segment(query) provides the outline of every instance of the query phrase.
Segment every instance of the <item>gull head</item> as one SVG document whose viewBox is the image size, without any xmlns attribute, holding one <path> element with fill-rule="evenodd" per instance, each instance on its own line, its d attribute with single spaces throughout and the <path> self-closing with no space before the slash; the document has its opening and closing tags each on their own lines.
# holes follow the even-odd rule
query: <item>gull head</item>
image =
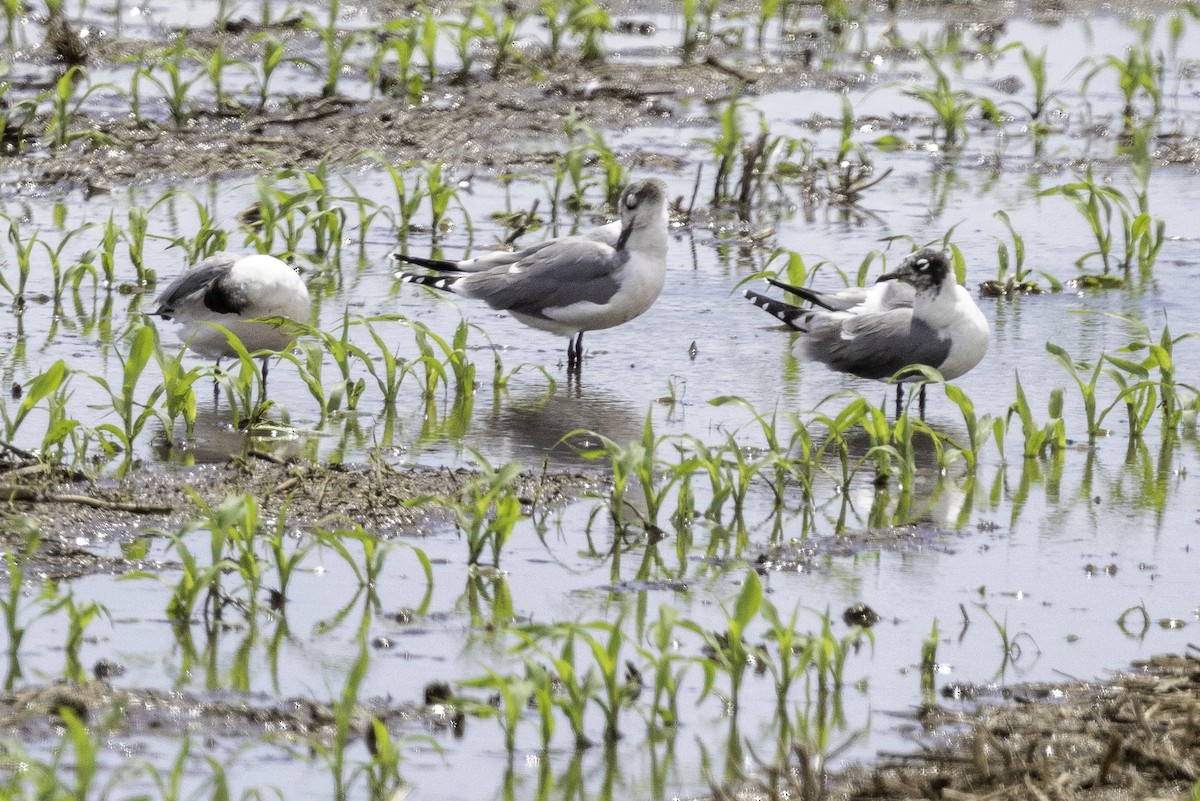
<svg viewBox="0 0 1200 801">
<path fill-rule="evenodd" d="M 950 262 L 945 253 L 932 248 L 925 248 L 908 255 L 894 271 L 880 276 L 876 281 L 898 280 L 910 284 L 919 292 L 937 292 L 952 273 Z"/>
<path fill-rule="evenodd" d="M 643 179 L 630 183 L 624 190 L 619 201 L 619 208 L 623 228 L 651 222 L 665 213 L 666 194 L 664 185 L 658 179 Z"/>
</svg>

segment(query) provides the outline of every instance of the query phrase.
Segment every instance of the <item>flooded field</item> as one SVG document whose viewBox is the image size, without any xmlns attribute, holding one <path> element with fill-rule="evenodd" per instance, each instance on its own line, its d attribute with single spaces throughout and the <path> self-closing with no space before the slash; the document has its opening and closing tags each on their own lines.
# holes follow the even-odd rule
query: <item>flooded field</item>
<svg viewBox="0 0 1200 801">
<path fill-rule="evenodd" d="M 1200 467 L 1200 308 L 1188 289 L 1200 278 L 1198 21 L 1192 8 L 1002 7 L 772 3 L 599 6 L 586 0 L 505 6 L 294 4 L 154 1 L 11 8 L 0 70 L 1 289 L 9 301 L 0 352 L 3 421 L 5 694 L 0 697 L 0 787 L 9 798 L 621 798 L 894 796 L 883 777 L 849 789 L 838 778 L 947 745 L 1014 697 L 1066 713 L 1109 697 L 1108 679 L 1161 653 L 1188 654 L 1200 616 L 1200 503 L 1190 485 Z M 566 341 L 474 302 L 399 282 L 390 252 L 456 260 L 610 223 L 622 186 L 643 177 L 662 181 L 672 202 L 666 287 L 649 312 L 619 327 L 587 333 L 580 376 L 567 375 Z M 894 413 L 895 386 L 845 376 L 794 355 L 800 337 L 741 297 L 768 275 L 824 290 L 869 283 L 925 244 L 949 251 L 992 330 L 988 354 L 974 370 Z M 219 250 L 272 253 L 297 267 L 313 299 L 294 349 L 271 359 L 265 400 L 260 360 L 246 353 L 220 363 L 182 352 L 172 324 L 153 316 L 156 295 L 191 264 Z M 1057 771 L 1056 799 L 1102 786 L 1124 797 L 1195 797 L 1196 743 L 1155 764 L 1103 752 L 1101 773 Z M 1189 676 L 1186 661 L 1159 661 L 1145 675 Z"/>
</svg>

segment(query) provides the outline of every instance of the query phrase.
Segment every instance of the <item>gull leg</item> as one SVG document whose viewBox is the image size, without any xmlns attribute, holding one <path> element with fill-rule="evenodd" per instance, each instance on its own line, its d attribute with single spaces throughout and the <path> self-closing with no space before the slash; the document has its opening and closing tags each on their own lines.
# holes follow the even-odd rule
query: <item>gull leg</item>
<svg viewBox="0 0 1200 801">
<path fill-rule="evenodd" d="M 218 404 L 219 400 L 219 380 L 218 376 L 220 371 L 220 357 L 218 357 L 215 364 L 213 387 L 214 405 Z"/>
<path fill-rule="evenodd" d="M 579 331 L 575 336 L 570 339 L 568 346 L 568 356 L 567 369 L 568 375 L 578 375 L 581 373 L 582 355 L 582 340 L 583 332 Z"/>
<path fill-rule="evenodd" d="M 265 355 L 262 359 L 262 399 L 265 401 L 267 397 L 267 385 L 268 363 L 269 357 Z"/>
<path fill-rule="evenodd" d="M 897 382 L 896 387 L 895 417 L 898 421 L 902 413 L 904 393 L 904 388 L 902 383 Z"/>
<path fill-rule="evenodd" d="M 921 420 L 925 420 L 926 398 L 926 384 L 922 383 L 919 396 L 919 415 Z"/>
</svg>

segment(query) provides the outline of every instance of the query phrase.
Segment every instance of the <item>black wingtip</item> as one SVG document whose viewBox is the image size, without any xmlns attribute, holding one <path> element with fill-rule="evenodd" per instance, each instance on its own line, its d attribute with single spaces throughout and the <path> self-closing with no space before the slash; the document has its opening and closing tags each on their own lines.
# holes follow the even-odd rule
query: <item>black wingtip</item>
<svg viewBox="0 0 1200 801">
<path fill-rule="evenodd" d="M 434 276 L 427 276 L 410 273 L 399 272 L 395 275 L 400 281 L 425 286 L 442 291 L 451 291 L 456 277 Z"/>
<path fill-rule="evenodd" d="M 804 327 L 795 321 L 806 317 L 810 310 L 790 305 L 776 300 L 751 290 L 745 290 L 744 297 L 791 328 L 798 331 L 807 331 Z"/>
<path fill-rule="evenodd" d="M 837 310 L 836 306 L 831 305 L 826 301 L 821 293 L 808 288 L 789 284 L 769 277 L 765 279 L 770 285 L 781 289 L 803 299 L 808 302 L 825 309 L 833 311 Z"/>
<path fill-rule="evenodd" d="M 433 270 L 442 271 L 459 271 L 458 263 L 453 261 L 425 258 L 403 254 L 398 252 L 394 252 L 388 255 L 394 262 L 413 265 Z"/>
</svg>

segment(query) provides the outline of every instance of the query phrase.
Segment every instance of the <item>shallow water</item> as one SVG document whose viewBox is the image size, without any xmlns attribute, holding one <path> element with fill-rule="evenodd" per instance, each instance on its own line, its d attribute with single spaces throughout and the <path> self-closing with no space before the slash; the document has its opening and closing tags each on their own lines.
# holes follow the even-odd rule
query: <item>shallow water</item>
<svg viewBox="0 0 1200 801">
<path fill-rule="evenodd" d="M 658 546 L 663 563 L 646 584 L 636 576 L 647 546 L 638 541 L 614 564 L 611 525 L 587 498 L 553 511 L 543 537 L 524 523 L 504 550 L 502 580 L 468 575 L 462 538 L 444 520 L 413 539 L 435 565 L 431 595 L 412 553 L 397 547 L 376 584 L 379 605 L 368 634 L 392 643 L 374 650 L 361 695 L 417 702 L 426 683 L 518 669 L 512 638 L 472 624 L 506 590 L 516 618 L 539 623 L 620 619 L 640 632 L 666 603 L 707 631 L 721 627 L 751 561 L 770 543 L 815 544 L 821 551 L 800 569 L 763 570 L 768 597 L 785 615 L 798 604 L 802 631 L 819 629 L 818 613 L 829 609 L 841 636 L 841 610 L 861 600 L 881 614 L 872 643 L 849 658 L 833 742 L 862 734 L 836 765 L 907 747 L 911 713 L 923 700 L 918 669 L 923 639 L 939 625 L 938 685 L 1100 677 L 1152 653 L 1184 649 L 1197 618 L 1196 504 L 1187 477 L 1200 469 L 1194 429 L 1180 442 L 1152 434 L 1131 442 L 1119 410 L 1107 420 L 1113 433 L 1087 449 L 1082 406 L 1070 378 L 1044 351 L 1049 340 L 1089 363 L 1134 337 L 1112 311 L 1137 317 L 1157 336 L 1166 320 L 1175 335 L 1200 330 L 1200 310 L 1180 288 L 1199 278 L 1200 246 L 1188 237 L 1200 190 L 1191 165 L 1155 168 L 1148 197 L 1170 235 L 1151 278 L 1115 292 L 1067 291 L 1012 300 L 978 299 L 994 333 L 986 361 L 958 382 L 980 413 L 1003 417 L 1014 400 L 1016 375 L 1041 421 L 1051 389 L 1067 387 L 1064 420 L 1074 447 L 1048 459 L 1022 460 L 1018 423 L 1007 438 L 1007 464 L 989 443 L 973 476 L 956 464 L 940 475 L 928 450 L 910 492 L 877 493 L 864 475 L 846 495 L 819 481 L 810 527 L 799 516 L 800 490 L 780 514 L 761 485 L 750 493 L 745 514 L 747 545 L 739 550 L 719 525 L 699 520 L 682 557 L 672 536 Z M 349 423 L 337 419 L 313 436 L 321 417 L 294 365 L 276 362 L 270 393 L 296 430 L 290 449 L 318 458 L 360 463 L 377 453 L 398 465 L 457 466 L 518 460 L 529 467 L 602 468 L 560 443 L 568 433 L 586 428 L 623 444 L 640 439 L 648 413 L 656 435 L 689 435 L 715 446 L 730 432 L 748 446 L 762 444 L 748 412 L 710 399 L 737 395 L 765 414 L 840 410 L 844 389 L 890 407 L 891 387 L 839 376 L 791 355 L 795 338 L 741 298 L 740 283 L 762 268 L 778 246 L 853 273 L 866 255 L 899 234 L 921 245 L 948 232 L 967 260 L 967 286 L 995 277 L 997 243 L 1010 241 L 995 212 L 1006 211 L 1028 248 L 1029 265 L 1065 282 L 1092 244 L 1085 224 L 1065 200 L 1038 192 L 1071 179 L 1073 158 L 1113 152 L 1112 136 L 1084 137 L 1075 96 L 1070 119 L 1035 157 L 1030 138 L 975 129 L 960 156 L 949 160 L 933 146 L 870 154 L 878 169 L 894 170 L 852 210 L 819 205 L 807 215 L 796 186 L 763 189 L 745 233 L 730 214 L 672 232 L 669 282 L 656 306 L 630 325 L 586 336 L 587 359 L 579 382 L 565 379 L 565 342 L 470 302 L 442 302 L 393 278 L 394 231 L 382 221 L 344 246 L 341 262 L 312 282 L 325 284 L 309 323 L 332 332 L 346 310 L 360 317 L 401 312 L 448 339 L 465 318 L 479 386 L 467 424 L 431 425 L 414 377 L 403 386 L 390 433 L 373 386 Z M 111 658 L 127 667 L 116 686 L 249 693 L 251 701 L 338 695 L 353 662 L 362 598 L 349 568 L 327 548 L 306 559 L 287 606 L 287 636 L 272 646 L 281 622 L 270 615 L 255 629 L 231 626 L 189 658 L 162 612 L 178 572 L 165 569 L 162 582 L 93 576 L 69 583 L 76 600 L 102 602 L 110 616 L 89 628 L 84 659 Z M 736 719 L 712 696 L 701 700 L 700 670 L 694 666 L 680 696 L 680 731 L 670 743 L 650 742 L 636 712 L 625 712 L 626 736 L 610 751 L 590 749 L 576 766 L 563 724 L 550 754 L 540 756 L 533 714 L 527 714 L 511 760 L 495 721 L 469 718 L 463 737 L 433 734 L 443 753 L 414 742 L 401 766 L 419 797 L 444 799 L 569 794 L 576 767 L 588 797 L 675 797 L 706 791 L 701 766 L 748 743 L 762 756 L 775 748 L 774 697 L 769 677 L 749 676 Z M 59 358 L 79 372 L 72 413 L 88 426 L 112 420 L 87 373 L 119 377 L 122 333 L 139 322 L 151 299 L 85 285 L 62 306 L 31 302 L 0 350 L 0 379 L 25 383 Z M 149 185 L 86 198 L 81 191 L 7 187 L 1 210 L 55 245 L 70 231 L 152 203 L 169 187 Z M 482 251 L 506 234 L 489 214 L 547 202 L 544 176 L 506 183 L 480 171 L 459 194 L 473 231 L 452 205 L 452 226 L 436 243 L 444 255 Z M 710 110 L 681 103 L 687 124 L 604 132 L 612 149 L 630 159 L 642 149 L 681 160 L 681 170 L 653 172 L 675 196 L 690 197 L 697 164 L 713 169 L 697 139 L 716 135 Z M 1048 49 L 1054 85 L 1078 86 L 1071 72 L 1085 56 L 1120 52 L 1135 37 L 1119 19 L 1103 17 L 1049 27 L 1018 19 L 1004 38 Z M 216 739 L 236 786 L 283 786 L 288 798 L 328 798 L 327 769 L 266 745 L 239 753 L 237 741 Z M 743 116 L 751 130 L 761 109 L 773 135 L 808 137 L 827 158 L 837 153 L 838 131 L 811 129 L 812 116 L 840 117 L 840 93 L 799 89 L 746 96 Z M 202 392 L 195 444 L 169 461 L 221 461 L 245 443 L 230 426 L 227 404 Z M 849 93 L 858 116 L 920 112 L 893 82 L 923 66 L 908 61 L 883 65 Z M 152 211 L 149 253 L 162 281 L 184 268 L 184 258 L 165 244 L 196 229 L 193 204 L 180 199 Z M 33 625 L 21 651 L 26 683 L 59 676 L 66 620 L 55 616 Z M 259 196 L 253 180 L 241 178 L 172 188 L 209 201 L 224 227 Z M 975 92 L 1021 67 L 1017 54 L 966 62 L 956 79 Z M 679 29 L 671 17 L 656 17 L 657 37 L 626 42 L 634 59 L 666 61 Z M 392 203 L 389 177 L 361 166 L 337 176 L 365 198 Z M 961 438 L 963 417 L 937 387 L 930 387 L 928 424 Z M 1093 117 L 1113 122 L 1121 98 L 1099 77 L 1087 98 Z M 915 527 L 887 548 L 836 546 L 893 523 Z M 131 748 L 162 767 L 175 756 L 169 740 L 141 736 Z M 1184 79 L 1167 112 L 1194 128 L 1197 99 Z M 1194 341 L 1175 350 L 1178 380 L 1195 384 L 1200 358 Z M 125 532 L 81 532 L 79 544 L 115 552 Z M 1105 161 L 1096 169 L 1119 188 L 1132 186 L 1128 168 Z M 915 21 L 900 31 L 912 39 L 938 36 L 940 25 Z M 431 249 L 429 230 L 413 230 L 405 246 L 422 255 Z M 416 355 L 408 329 L 390 325 L 401 356 Z M 493 346 L 501 359 L 508 387 L 492 392 Z M 423 603 L 427 612 L 404 625 L 385 616 Z M 50 292 L 44 260 L 31 279 L 29 293 Z M 562 214 L 558 233 L 603 220 Z M 66 243 L 63 253 L 75 260 L 97 234 Z M 1139 614 L 1118 625 L 1122 612 L 1141 603 L 1150 622 L 1142 632 Z M 830 265 L 812 281 L 817 287 L 841 284 Z M 152 468 L 161 454 L 144 439 L 140 455 Z M 157 539 L 148 559 L 177 558 Z M 770 225 L 775 231 L 760 244 L 743 237 Z M 892 265 L 909 249 L 902 240 L 887 253 Z M 115 744 L 103 759 L 115 767 L 124 757 Z M 1001 627 L 1020 649 L 1005 656 Z M 1112 383 L 1101 383 L 1105 406 L 1117 396 Z M 927 128 L 913 124 L 903 134 L 916 142 Z M 440 398 L 435 411 L 449 420 L 450 398 Z M 804 692 L 792 692 L 798 714 L 806 710 Z"/>
</svg>

